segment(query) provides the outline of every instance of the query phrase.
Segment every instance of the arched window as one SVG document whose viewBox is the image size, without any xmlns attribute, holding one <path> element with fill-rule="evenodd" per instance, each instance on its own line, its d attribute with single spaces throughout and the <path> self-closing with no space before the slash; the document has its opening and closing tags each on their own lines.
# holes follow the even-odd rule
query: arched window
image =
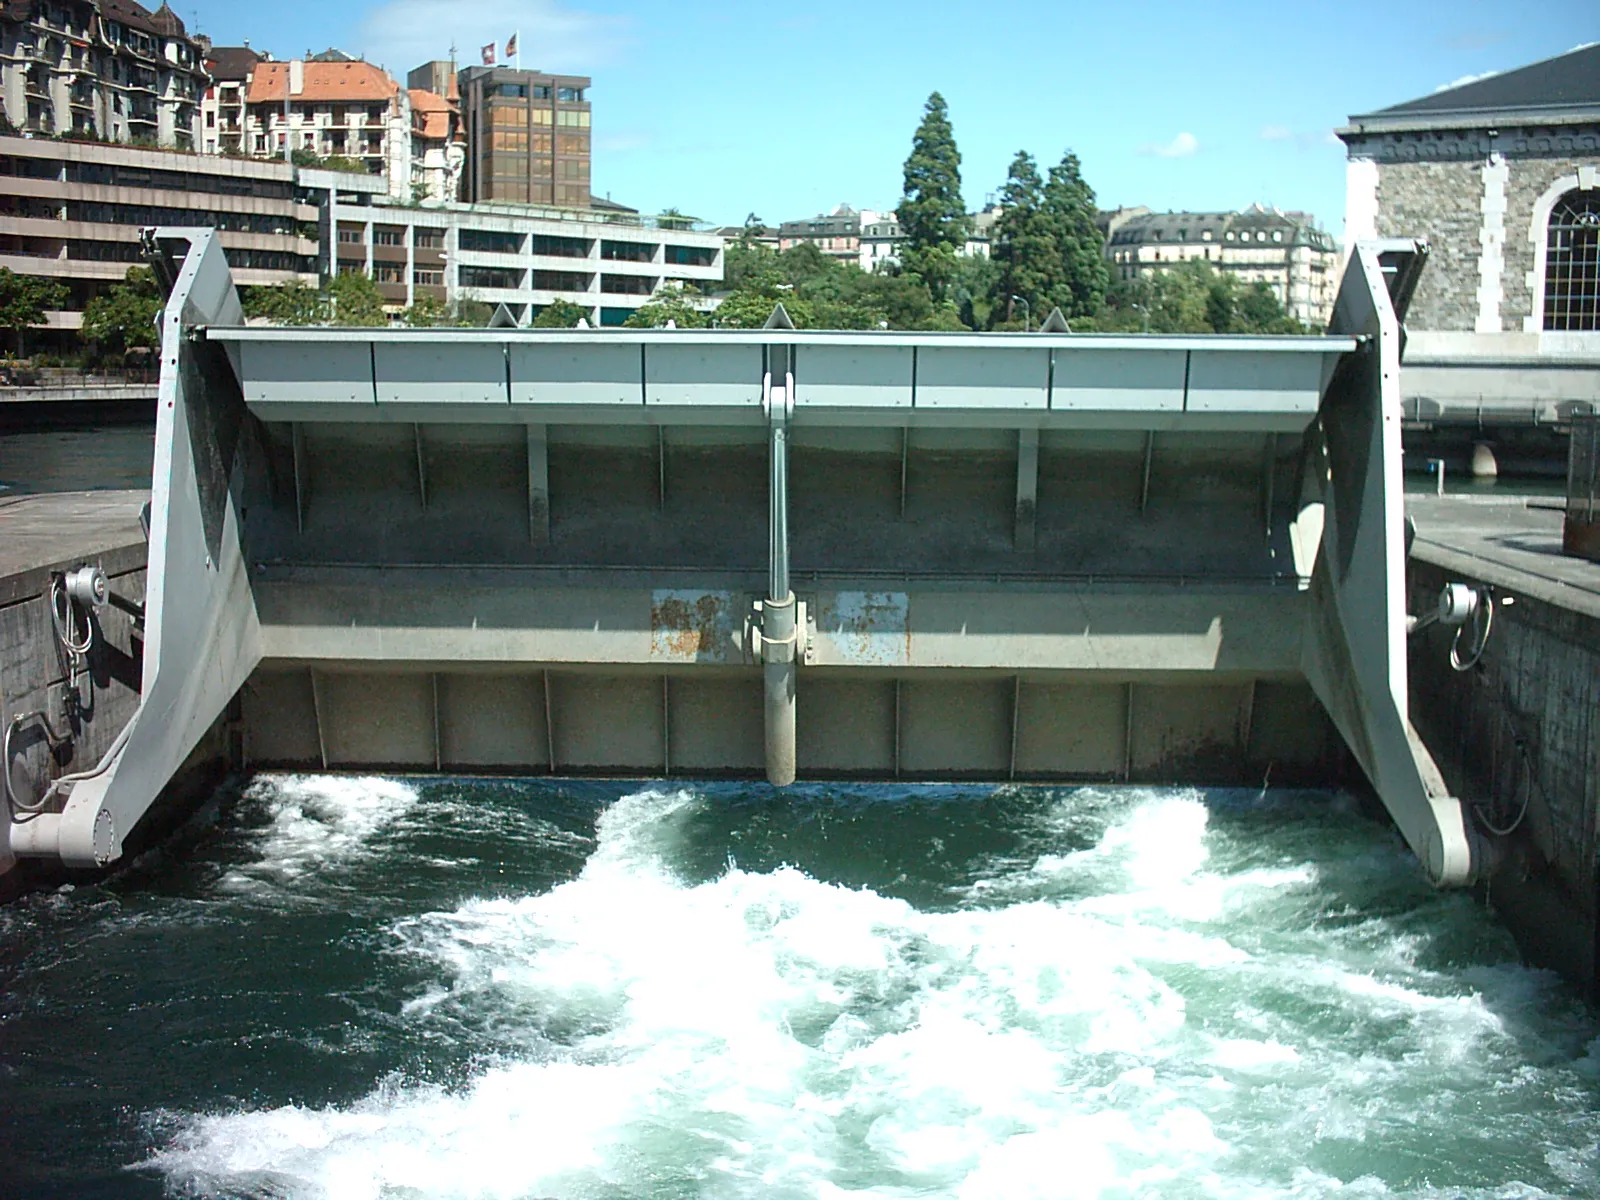
<svg viewBox="0 0 1600 1200">
<path fill-rule="evenodd" d="M 1600 189 L 1571 191 L 1561 197 L 1552 208 L 1548 224 L 1543 329 L 1553 331 L 1600 331 Z"/>
</svg>

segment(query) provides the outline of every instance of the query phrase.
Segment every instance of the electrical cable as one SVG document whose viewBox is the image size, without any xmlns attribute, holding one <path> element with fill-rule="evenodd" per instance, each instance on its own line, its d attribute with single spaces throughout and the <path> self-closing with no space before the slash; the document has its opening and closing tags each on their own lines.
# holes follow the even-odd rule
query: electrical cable
<svg viewBox="0 0 1600 1200">
<path fill-rule="evenodd" d="M 1472 669 L 1481 659 L 1486 649 L 1492 629 L 1495 603 L 1493 590 L 1484 588 L 1478 605 L 1471 620 L 1458 627 L 1451 644 L 1449 659 L 1452 669 L 1458 672 L 1465 672 Z M 1474 630 L 1474 645 L 1470 654 L 1463 658 L 1460 652 L 1462 637 L 1470 625 Z M 1481 623 L 1481 633 L 1477 629 Z"/>
</svg>

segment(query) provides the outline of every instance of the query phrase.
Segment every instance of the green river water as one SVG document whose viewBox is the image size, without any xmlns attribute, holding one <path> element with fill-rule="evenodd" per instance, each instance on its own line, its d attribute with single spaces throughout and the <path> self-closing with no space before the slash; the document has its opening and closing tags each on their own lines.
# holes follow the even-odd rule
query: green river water
<svg viewBox="0 0 1600 1200">
<path fill-rule="evenodd" d="M 621 1198 L 1527 1197 L 1600 1195 L 1600 1022 L 1555 977 L 1521 967 L 1510 939 L 1469 895 L 1432 891 L 1394 834 L 1338 795 L 1122 788 L 812 786 L 779 794 L 759 785 L 266 776 L 221 795 L 179 837 L 104 883 L 32 895 L 0 910 L 0 1197 Z"/>
</svg>

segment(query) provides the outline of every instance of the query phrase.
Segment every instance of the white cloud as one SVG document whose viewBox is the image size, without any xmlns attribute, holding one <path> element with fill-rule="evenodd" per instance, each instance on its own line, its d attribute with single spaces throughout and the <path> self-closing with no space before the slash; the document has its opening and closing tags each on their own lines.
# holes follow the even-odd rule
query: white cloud
<svg viewBox="0 0 1600 1200">
<path fill-rule="evenodd" d="M 1186 157 L 1194 155 L 1199 148 L 1199 141 L 1191 132 L 1180 132 L 1171 141 L 1164 143 L 1148 143 L 1139 147 L 1138 153 L 1166 158 Z"/>
<path fill-rule="evenodd" d="M 453 42 L 461 65 L 477 64 L 481 46 L 494 42 L 502 56 L 506 40 L 517 33 L 522 66 L 557 72 L 584 73 L 615 58 L 626 38 L 626 22 L 621 18 L 564 7 L 558 0 L 384 0 L 369 11 L 358 27 L 359 44 L 350 48 L 402 78 L 408 70 L 426 61 L 446 58 Z"/>
<path fill-rule="evenodd" d="M 1481 73 L 1464 75 L 1448 83 L 1440 85 L 1433 90 L 1435 94 L 1482 80 L 1500 74 L 1495 69 Z"/>
<path fill-rule="evenodd" d="M 1294 136 L 1293 132 L 1289 127 L 1279 124 L 1267 124 L 1260 130 L 1260 136 L 1263 140 L 1272 141 L 1285 141 L 1292 140 Z"/>
</svg>

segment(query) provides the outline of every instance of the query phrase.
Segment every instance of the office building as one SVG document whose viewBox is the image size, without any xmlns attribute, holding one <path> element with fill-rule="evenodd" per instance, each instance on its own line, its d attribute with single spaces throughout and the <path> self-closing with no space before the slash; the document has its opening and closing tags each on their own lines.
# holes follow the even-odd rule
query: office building
<svg viewBox="0 0 1600 1200">
<path fill-rule="evenodd" d="M 129 267 L 141 261 L 139 239 L 142 228 L 158 225 L 215 226 L 237 282 L 252 285 L 317 281 L 317 208 L 297 200 L 292 168 L 284 164 L 92 143 L 0 136 L 0 264 L 18 274 L 59 279 L 69 284 L 68 309 L 48 314 L 48 327 L 76 330 L 89 299 L 109 285 L 124 280 Z"/>
<path fill-rule="evenodd" d="M 324 241 L 321 268 L 326 274 L 360 272 L 371 275 L 388 306 L 398 311 L 424 297 L 450 304 L 466 300 L 506 306 L 519 323 L 529 323 L 544 306 L 561 299 L 585 308 L 592 325 L 618 326 L 656 292 L 690 284 L 705 294 L 723 279 L 723 238 L 712 232 L 661 228 L 617 204 L 583 209 L 516 205 L 444 203 L 422 207 L 397 203 L 385 194 L 379 180 L 304 169 L 298 174 L 304 195 L 318 197 L 331 238 Z"/>
<path fill-rule="evenodd" d="M 553 75 L 507 67 L 473 67 L 459 71 L 460 111 L 467 147 L 462 199 L 468 202 L 524 203 L 565 208 L 587 208 L 590 204 L 591 156 L 591 107 L 588 99 L 589 77 Z"/>
</svg>

